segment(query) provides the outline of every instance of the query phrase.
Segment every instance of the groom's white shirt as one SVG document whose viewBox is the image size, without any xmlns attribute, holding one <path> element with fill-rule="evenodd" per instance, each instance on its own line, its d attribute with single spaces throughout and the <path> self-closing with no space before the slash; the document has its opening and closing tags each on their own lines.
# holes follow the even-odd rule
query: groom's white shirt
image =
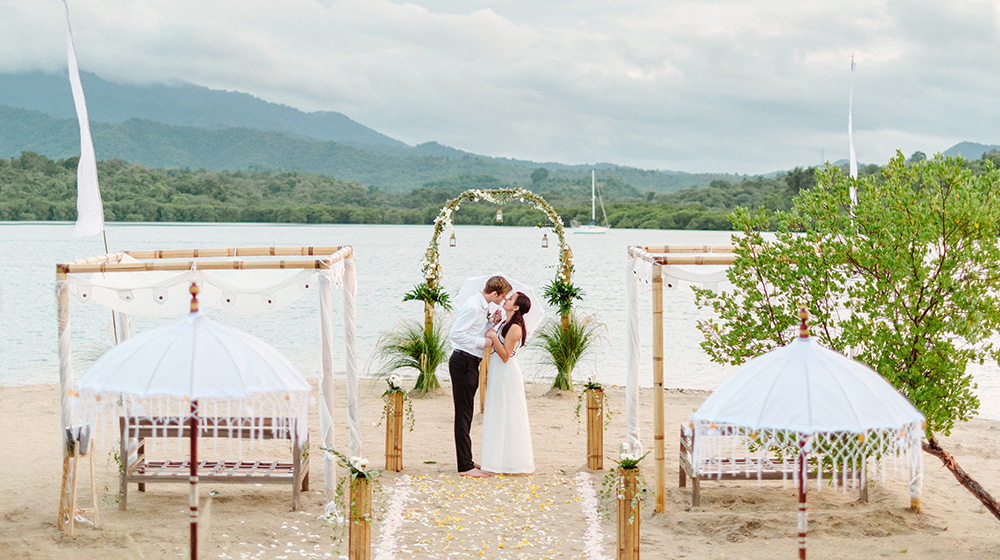
<svg viewBox="0 0 1000 560">
<path fill-rule="evenodd" d="M 489 327 L 488 315 L 489 311 L 489 304 L 480 292 L 467 300 L 458 311 L 455 321 L 450 332 L 450 338 L 454 349 L 463 351 L 479 357 L 484 356 L 485 344 L 485 334 Z"/>
</svg>

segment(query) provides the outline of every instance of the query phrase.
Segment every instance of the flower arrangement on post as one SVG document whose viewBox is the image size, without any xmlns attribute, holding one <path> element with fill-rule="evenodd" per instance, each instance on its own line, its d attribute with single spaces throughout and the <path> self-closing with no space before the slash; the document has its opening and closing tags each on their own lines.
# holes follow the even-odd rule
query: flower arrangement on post
<svg viewBox="0 0 1000 560">
<path fill-rule="evenodd" d="M 372 483 L 377 479 L 378 471 L 368 469 L 368 460 L 362 457 L 353 456 L 349 458 L 340 452 L 328 447 L 320 447 L 325 451 L 331 452 L 338 457 L 338 464 L 350 473 L 337 485 L 337 508 L 346 510 L 343 517 L 337 515 L 341 519 L 346 518 L 348 522 L 348 560 L 367 560 L 371 559 Z M 344 507 L 344 488 L 345 482 L 349 487 L 349 503 Z M 338 541 L 342 538 L 342 533 L 340 537 L 335 536 L 333 540 Z"/>
<path fill-rule="evenodd" d="M 617 468 L 612 469 L 605 479 L 604 492 L 612 493 L 617 500 L 617 537 L 618 559 L 638 559 L 640 542 L 640 507 L 647 490 L 639 469 L 639 463 L 649 452 L 640 456 L 629 451 L 627 446 L 624 442 L 620 447 Z"/>
<path fill-rule="evenodd" d="M 412 407 L 412 403 L 400 385 L 400 377 L 394 374 L 387 378 L 388 387 L 382 395 L 385 405 L 383 418 L 386 422 L 385 457 L 385 469 L 398 472 L 403 469 L 402 456 L 402 436 L 404 420 L 404 401 L 406 405 L 405 415 L 408 420 L 407 424 L 411 432 L 414 428 L 414 419 Z"/>
</svg>

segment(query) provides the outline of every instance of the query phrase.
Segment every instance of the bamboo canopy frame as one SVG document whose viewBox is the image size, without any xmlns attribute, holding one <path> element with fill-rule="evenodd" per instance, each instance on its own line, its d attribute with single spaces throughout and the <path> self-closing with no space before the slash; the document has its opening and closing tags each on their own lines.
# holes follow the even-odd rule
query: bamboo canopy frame
<svg viewBox="0 0 1000 560">
<path fill-rule="evenodd" d="M 652 343 L 654 439 L 655 489 L 655 513 L 665 512 L 666 467 L 665 463 L 664 386 L 663 284 L 664 267 L 672 265 L 731 265 L 736 258 L 731 245 L 672 245 L 668 246 L 628 246 L 628 264 L 626 287 L 627 340 L 629 344 L 626 377 L 626 401 L 627 441 L 630 452 L 638 456 L 642 455 L 639 440 L 638 417 L 638 350 L 639 346 L 637 282 L 634 277 L 639 275 L 638 268 L 640 263 L 650 268 L 648 274 L 652 289 Z"/>
<path fill-rule="evenodd" d="M 320 412 L 322 446 L 334 446 L 333 407 L 333 345 L 331 300 L 333 280 L 338 276 L 343 282 L 343 292 L 348 411 L 349 446 L 351 455 L 361 456 L 361 443 L 358 423 L 356 327 L 356 276 L 353 247 L 349 246 L 308 246 L 304 247 L 273 247 L 124 251 L 75 260 L 56 265 L 59 370 L 61 391 L 61 428 L 74 427 L 72 344 L 70 333 L 70 296 L 85 299 L 93 294 L 80 292 L 80 285 L 99 286 L 88 282 L 82 275 L 100 272 L 104 278 L 130 273 L 178 272 L 168 280 L 171 285 L 182 285 L 185 293 L 192 277 L 208 278 L 204 271 L 248 271 L 259 270 L 318 271 L 319 304 L 321 348 Z M 324 471 L 327 510 L 334 504 L 336 458 L 329 453 L 324 453 Z M 119 290 L 123 302 L 129 302 L 133 290 Z M 110 305 L 94 297 L 88 299 L 114 309 L 115 301 Z M 64 454 L 66 447 L 66 430 L 62 428 Z M 138 280 L 135 289 L 150 289 L 150 285 L 142 286 Z M 210 306 L 211 302 L 203 298 L 202 306 Z M 154 288 L 163 290 L 162 280 Z"/>
</svg>

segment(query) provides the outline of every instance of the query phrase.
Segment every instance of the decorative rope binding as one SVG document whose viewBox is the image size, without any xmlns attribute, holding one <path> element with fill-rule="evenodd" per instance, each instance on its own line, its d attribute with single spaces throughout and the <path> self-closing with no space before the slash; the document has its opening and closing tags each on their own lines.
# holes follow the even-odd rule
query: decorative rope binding
<svg viewBox="0 0 1000 560">
<path fill-rule="evenodd" d="M 197 283 L 192 282 L 191 286 L 189 290 L 192 296 L 190 307 L 190 312 L 195 313 L 199 312 L 199 304 L 197 299 L 197 295 L 200 290 L 197 285 Z"/>
</svg>

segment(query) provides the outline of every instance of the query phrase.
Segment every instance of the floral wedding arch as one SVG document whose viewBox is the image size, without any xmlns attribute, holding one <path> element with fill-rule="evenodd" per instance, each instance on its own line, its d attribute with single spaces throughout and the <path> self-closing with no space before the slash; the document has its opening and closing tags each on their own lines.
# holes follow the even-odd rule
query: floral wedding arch
<svg viewBox="0 0 1000 560">
<path fill-rule="evenodd" d="M 548 220 L 548 227 L 552 227 L 558 239 L 559 249 L 559 265 L 552 285 L 558 287 L 571 287 L 572 266 L 572 251 L 566 242 L 562 220 L 544 198 L 524 188 L 509 188 L 505 189 L 468 189 L 445 204 L 434 221 L 434 228 L 431 241 L 422 261 L 423 281 L 414 288 L 405 298 L 419 300 L 425 302 L 425 331 L 430 331 L 433 327 L 434 304 L 439 304 L 447 310 L 450 306 L 448 294 L 442 289 L 442 277 L 439 256 L 439 238 L 445 231 L 454 232 L 453 215 L 464 201 L 475 202 L 483 200 L 502 206 L 515 201 L 528 204 L 545 214 Z M 565 316 L 569 313 L 567 304 Z"/>
</svg>

